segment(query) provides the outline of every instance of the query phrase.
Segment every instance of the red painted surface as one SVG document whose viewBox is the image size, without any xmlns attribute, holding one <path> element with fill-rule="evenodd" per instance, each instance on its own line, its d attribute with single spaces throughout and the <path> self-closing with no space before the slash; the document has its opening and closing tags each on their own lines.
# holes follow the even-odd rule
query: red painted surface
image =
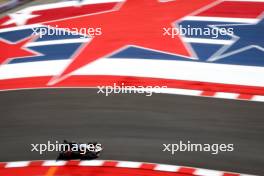
<svg viewBox="0 0 264 176">
<path fill-rule="evenodd" d="M 28 88 L 29 89 L 34 88 L 32 89 L 41 88 L 53 88 L 51 87 L 58 88 L 88 87 L 107 86 L 113 86 L 115 82 L 117 86 L 122 84 L 123 82 L 125 86 L 166 86 L 169 88 L 175 88 L 195 90 L 200 90 L 205 92 L 205 95 L 212 95 L 216 92 L 223 92 L 245 94 L 243 97 L 247 96 L 256 95 L 264 95 L 264 87 L 243 86 L 227 84 L 210 83 L 204 82 L 191 81 L 177 80 L 163 79 L 138 77 L 120 76 L 72 76 L 67 79 L 60 82 L 52 86 L 48 86 L 47 84 L 52 77 L 47 76 L 47 77 L 20 78 L 14 79 L 0 80 L 0 90 L 20 89 L 24 89 Z"/>
</svg>

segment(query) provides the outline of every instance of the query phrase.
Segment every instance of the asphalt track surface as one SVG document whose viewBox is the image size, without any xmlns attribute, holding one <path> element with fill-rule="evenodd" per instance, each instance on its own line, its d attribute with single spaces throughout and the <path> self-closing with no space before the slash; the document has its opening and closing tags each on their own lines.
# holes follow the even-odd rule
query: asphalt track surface
<svg viewBox="0 0 264 176">
<path fill-rule="evenodd" d="M 0 92 L 0 137 L 1 141 L 0 150 L 0 161 L 56 159 L 57 153 L 51 152 L 40 155 L 36 152 L 31 152 L 31 143 L 45 143 L 49 140 L 53 141 L 66 139 L 84 142 L 90 140 L 96 140 L 103 144 L 105 150 L 100 159 L 141 161 L 182 165 L 212 169 L 264 175 L 263 167 L 264 161 L 264 143 L 263 139 L 264 133 L 264 104 L 255 102 L 239 101 L 174 95 L 156 94 L 151 97 L 147 97 L 143 95 L 115 95 L 107 97 L 96 94 L 96 89 L 54 89 L 52 90 L 27 90 Z M 180 139 L 185 141 L 189 140 L 193 143 L 233 143 L 235 147 L 235 152 L 225 152 L 215 155 L 205 152 L 179 152 L 174 155 L 162 151 L 162 143 L 178 143 Z"/>
</svg>

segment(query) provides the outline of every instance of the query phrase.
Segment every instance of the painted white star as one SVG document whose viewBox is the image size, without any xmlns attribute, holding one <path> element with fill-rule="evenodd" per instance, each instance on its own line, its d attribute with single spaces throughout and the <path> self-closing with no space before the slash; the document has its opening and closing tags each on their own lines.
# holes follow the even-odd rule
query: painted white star
<svg viewBox="0 0 264 176">
<path fill-rule="evenodd" d="M 29 19 L 34 18 L 40 15 L 34 15 L 30 13 L 32 12 L 18 12 L 16 13 L 11 14 L 7 15 L 11 18 L 9 20 L 2 24 L 2 26 L 6 25 L 13 24 L 13 23 L 17 25 L 22 25 L 26 24 L 26 23 Z"/>
</svg>

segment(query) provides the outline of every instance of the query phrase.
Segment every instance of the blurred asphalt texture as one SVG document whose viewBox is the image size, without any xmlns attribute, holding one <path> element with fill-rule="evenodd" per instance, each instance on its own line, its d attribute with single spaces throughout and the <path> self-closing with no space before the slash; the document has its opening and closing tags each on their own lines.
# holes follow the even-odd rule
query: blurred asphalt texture
<svg viewBox="0 0 264 176">
<path fill-rule="evenodd" d="M 55 143 L 56 140 L 62 141 L 64 139 L 73 140 L 80 142 L 95 140 L 103 144 L 105 149 L 100 159 L 140 161 L 181 165 L 254 174 L 264 175 L 263 167 L 264 159 L 263 142 L 264 130 L 264 103 L 240 101 L 161 94 L 154 94 L 151 98 L 143 95 L 114 95 L 107 97 L 96 93 L 96 89 L 56 89 L 54 90 L 32 90 L 0 92 L 0 137 L 1 141 L 0 150 L 0 161 L 56 159 L 57 153 L 50 152 L 40 155 L 36 152 L 31 152 L 31 143 L 47 143 L 48 139 Z M 162 151 L 164 143 L 179 143 L 180 140 L 185 141 L 189 140 L 193 143 L 233 143 L 235 147 L 235 152 L 225 152 L 215 155 L 205 152 L 179 152 L 174 155 Z"/>
</svg>

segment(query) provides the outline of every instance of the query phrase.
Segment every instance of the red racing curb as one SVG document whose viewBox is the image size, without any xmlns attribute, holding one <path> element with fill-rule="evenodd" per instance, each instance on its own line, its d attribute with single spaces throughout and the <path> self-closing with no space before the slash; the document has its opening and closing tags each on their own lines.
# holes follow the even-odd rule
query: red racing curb
<svg viewBox="0 0 264 176">
<path fill-rule="evenodd" d="M 119 176 L 133 176 L 137 175 L 152 176 L 160 175 L 165 176 L 251 176 L 249 175 L 220 171 L 212 170 L 190 167 L 171 165 L 139 162 L 123 161 L 94 160 L 84 161 L 75 160 L 69 161 L 58 161 L 48 160 L 46 161 L 26 161 L 10 162 L 0 163 L 0 175 L 6 175 L 11 176 L 15 175 L 24 176 L 29 176 L 33 175 L 44 176 L 64 175 L 73 176 L 84 176 L 88 175 L 105 176 L 113 176 L 111 175 Z"/>
<path fill-rule="evenodd" d="M 16 90 L 27 89 L 34 89 L 57 88 L 95 88 L 98 86 L 113 86 L 114 84 L 119 85 L 123 84 L 126 86 L 145 86 L 143 87 L 152 86 L 152 87 L 157 86 L 161 87 L 166 86 L 169 88 L 165 89 L 159 90 L 160 93 L 173 94 L 186 95 L 219 98 L 240 100 L 255 101 L 264 102 L 264 87 L 245 86 L 228 84 L 211 83 L 192 81 L 176 80 L 153 78 L 140 77 L 120 76 L 101 76 L 97 75 L 93 76 L 81 76 L 76 75 L 68 78 L 69 79 L 64 80 L 57 84 L 50 86 L 46 84 L 51 80 L 51 76 L 12 79 L 0 80 L 0 91 Z"/>
</svg>

